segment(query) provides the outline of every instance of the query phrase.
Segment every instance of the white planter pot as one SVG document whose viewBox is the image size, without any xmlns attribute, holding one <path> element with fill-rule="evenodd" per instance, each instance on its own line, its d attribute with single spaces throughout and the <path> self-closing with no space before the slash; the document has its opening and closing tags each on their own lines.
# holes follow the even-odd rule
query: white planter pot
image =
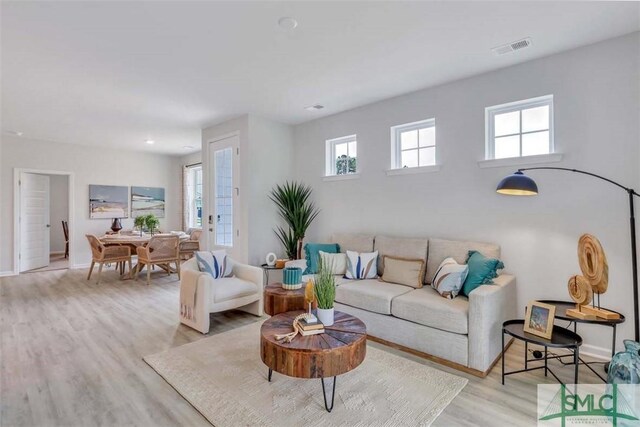
<svg viewBox="0 0 640 427">
<path fill-rule="evenodd" d="M 328 309 L 322 309 L 318 308 L 317 311 L 317 316 L 321 323 L 326 326 L 332 326 L 334 323 L 334 308 Z"/>
</svg>

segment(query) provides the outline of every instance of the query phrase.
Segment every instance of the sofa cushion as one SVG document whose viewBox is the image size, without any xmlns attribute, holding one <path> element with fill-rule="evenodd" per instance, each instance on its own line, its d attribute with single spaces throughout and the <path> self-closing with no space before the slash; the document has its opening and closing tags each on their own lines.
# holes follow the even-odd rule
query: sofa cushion
<svg viewBox="0 0 640 427">
<path fill-rule="evenodd" d="M 424 287 L 404 294 L 393 299 L 391 306 L 391 314 L 396 317 L 416 323 L 450 332 L 461 334 L 468 334 L 468 310 L 469 306 L 468 299 L 462 296 L 456 298 L 451 300 L 443 298 L 439 295 L 437 291 L 430 287 Z"/>
<path fill-rule="evenodd" d="M 384 255 L 395 257 L 409 259 L 421 259 L 426 261 L 429 242 L 428 238 L 402 238 L 382 236 L 377 236 L 375 240 L 375 249 L 379 252 L 378 273 L 381 277 L 384 273 Z M 424 275 L 421 279 L 424 280 Z"/>
<path fill-rule="evenodd" d="M 216 280 L 213 289 L 213 297 L 214 303 L 218 303 L 258 293 L 258 289 L 257 284 L 234 277 L 229 277 L 227 278 L 221 278 Z"/>
<path fill-rule="evenodd" d="M 308 243 L 304 245 L 305 259 L 307 264 L 307 268 L 304 272 L 304 274 L 317 274 L 319 266 L 320 258 L 319 252 L 322 251 L 328 253 L 339 253 L 340 249 L 339 245 L 334 243 Z"/>
<path fill-rule="evenodd" d="M 353 280 L 348 282 L 344 282 L 336 288 L 336 301 L 347 305 L 382 314 L 391 315 L 391 303 L 394 298 L 409 292 L 415 288 L 406 286 L 381 282 L 374 279 L 367 279 L 365 280 Z"/>
<path fill-rule="evenodd" d="M 374 236 L 365 234 L 337 233 L 332 236 L 331 241 L 337 243 L 340 248 L 340 252 L 346 253 L 347 250 L 358 252 L 372 252 L 374 244 Z"/>
<path fill-rule="evenodd" d="M 426 279 L 426 283 L 431 283 L 439 266 L 446 258 L 451 257 L 460 264 L 465 264 L 467 260 L 469 250 L 475 250 L 489 258 L 500 258 L 500 246 L 495 244 L 478 242 L 445 240 L 441 239 L 430 239 L 427 263 Z"/>
</svg>

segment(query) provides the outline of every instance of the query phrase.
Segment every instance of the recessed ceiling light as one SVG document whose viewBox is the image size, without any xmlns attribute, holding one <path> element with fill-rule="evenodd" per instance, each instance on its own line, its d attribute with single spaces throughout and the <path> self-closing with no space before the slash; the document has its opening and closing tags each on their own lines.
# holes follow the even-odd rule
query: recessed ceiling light
<svg viewBox="0 0 640 427">
<path fill-rule="evenodd" d="M 194 148 L 194 147 L 190 145 L 187 145 L 183 146 L 183 149 L 188 150 L 190 150 Z"/>
<path fill-rule="evenodd" d="M 145 142 L 150 145 L 154 144 L 155 141 L 150 139 L 147 139 Z"/>
<path fill-rule="evenodd" d="M 320 110 L 324 108 L 324 106 L 319 104 L 315 104 L 315 105 L 308 106 L 304 108 L 305 110 L 310 111 L 315 111 Z"/>
<path fill-rule="evenodd" d="M 295 29 L 298 25 L 298 23 L 294 18 L 290 17 L 283 17 L 278 20 L 278 26 L 283 29 L 289 31 Z"/>
</svg>

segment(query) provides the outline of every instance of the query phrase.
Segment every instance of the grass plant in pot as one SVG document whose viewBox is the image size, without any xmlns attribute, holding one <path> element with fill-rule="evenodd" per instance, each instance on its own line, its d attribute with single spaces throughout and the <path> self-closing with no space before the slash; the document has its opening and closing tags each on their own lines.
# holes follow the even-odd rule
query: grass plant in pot
<svg viewBox="0 0 640 427">
<path fill-rule="evenodd" d="M 334 322 L 334 307 L 336 288 L 335 276 L 333 274 L 332 267 L 321 261 L 319 266 L 319 270 L 315 280 L 314 290 L 317 303 L 317 318 L 326 326 L 331 326 Z"/>
</svg>

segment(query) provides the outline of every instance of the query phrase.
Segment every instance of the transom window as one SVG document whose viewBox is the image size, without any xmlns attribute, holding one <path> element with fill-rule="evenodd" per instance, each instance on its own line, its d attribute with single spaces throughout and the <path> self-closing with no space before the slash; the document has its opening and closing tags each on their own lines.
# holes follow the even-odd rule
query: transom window
<svg viewBox="0 0 640 427">
<path fill-rule="evenodd" d="M 395 126 L 391 128 L 392 147 L 392 169 L 397 169 L 430 166 L 436 165 L 436 137 L 435 118 L 402 125 Z"/>
<path fill-rule="evenodd" d="M 549 154 L 554 152 L 553 139 L 553 95 L 540 97 L 491 107 L 485 109 L 486 127 L 486 159 L 497 159 Z"/>
<path fill-rule="evenodd" d="M 357 139 L 356 135 L 352 135 L 339 138 L 326 140 L 326 176 L 337 175 L 355 174 L 357 171 Z"/>
</svg>

